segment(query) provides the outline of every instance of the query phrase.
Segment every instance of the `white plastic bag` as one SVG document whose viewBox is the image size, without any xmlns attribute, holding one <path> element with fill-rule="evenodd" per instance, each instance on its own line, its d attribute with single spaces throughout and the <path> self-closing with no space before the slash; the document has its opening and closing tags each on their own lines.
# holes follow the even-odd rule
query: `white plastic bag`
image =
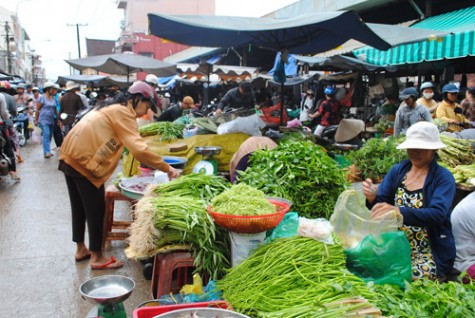
<svg viewBox="0 0 475 318">
<path fill-rule="evenodd" d="M 266 231 L 254 234 L 248 234 L 232 232 L 229 232 L 231 243 L 231 257 L 232 267 L 236 266 L 246 259 L 250 254 L 253 249 L 257 247 L 264 242 L 266 235 Z"/>
<path fill-rule="evenodd" d="M 32 136 L 32 141 L 36 144 L 41 144 L 42 140 L 42 129 L 36 126 L 35 125 Z"/>
<path fill-rule="evenodd" d="M 299 217 L 299 221 L 298 234 L 304 237 L 308 237 L 327 244 L 333 244 L 334 242 L 332 236 L 333 228 L 329 221 L 323 218 L 313 219 L 308 219 L 304 217 Z"/>
<path fill-rule="evenodd" d="M 220 135 L 224 134 L 241 132 L 253 136 L 262 136 L 260 129 L 265 127 L 264 121 L 256 114 L 250 116 L 244 117 L 239 117 L 231 121 L 222 124 L 218 126 L 217 130 L 217 134 Z"/>
</svg>

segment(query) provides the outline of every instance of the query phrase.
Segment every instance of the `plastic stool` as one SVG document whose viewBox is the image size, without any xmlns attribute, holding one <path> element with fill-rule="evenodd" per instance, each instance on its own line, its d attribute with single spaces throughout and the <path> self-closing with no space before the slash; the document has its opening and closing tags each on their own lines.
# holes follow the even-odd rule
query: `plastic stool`
<svg viewBox="0 0 475 318">
<path fill-rule="evenodd" d="M 131 223 L 130 221 L 114 221 L 114 215 L 115 201 L 128 201 L 135 205 L 136 200 L 131 199 L 125 196 L 113 185 L 109 185 L 105 190 L 105 209 L 103 230 L 103 247 L 105 248 L 106 244 L 113 240 L 125 240 L 128 236 L 127 230 Z M 112 230 L 121 230 L 115 232 Z"/>
<path fill-rule="evenodd" d="M 189 268 L 194 268 L 194 258 L 190 251 L 182 251 L 172 251 L 165 253 L 156 254 L 154 258 L 152 279 L 151 286 L 151 291 L 153 299 L 157 299 L 166 294 L 179 292 L 183 285 L 187 284 L 188 272 Z M 177 271 L 176 287 L 173 287 L 173 274 L 176 269 Z"/>
</svg>

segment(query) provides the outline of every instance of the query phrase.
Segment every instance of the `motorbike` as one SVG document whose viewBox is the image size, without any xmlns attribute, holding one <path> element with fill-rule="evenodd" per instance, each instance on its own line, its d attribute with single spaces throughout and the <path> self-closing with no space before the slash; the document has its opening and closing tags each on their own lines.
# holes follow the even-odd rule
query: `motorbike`
<svg viewBox="0 0 475 318">
<path fill-rule="evenodd" d="M 4 150 L 7 140 L 5 139 L 9 137 L 4 136 L 4 135 L 2 131 L 0 131 L 0 176 L 5 176 L 9 174 L 11 165 L 12 165 L 11 158 L 10 158 L 5 154 Z"/>
<path fill-rule="evenodd" d="M 12 120 L 14 124 L 14 128 L 16 132 L 16 134 L 18 138 L 18 143 L 20 147 L 24 147 L 26 145 L 29 134 L 28 127 L 28 123 L 29 119 L 27 113 L 26 115 L 27 107 L 21 106 L 17 108 L 17 116 L 12 118 Z"/>
</svg>

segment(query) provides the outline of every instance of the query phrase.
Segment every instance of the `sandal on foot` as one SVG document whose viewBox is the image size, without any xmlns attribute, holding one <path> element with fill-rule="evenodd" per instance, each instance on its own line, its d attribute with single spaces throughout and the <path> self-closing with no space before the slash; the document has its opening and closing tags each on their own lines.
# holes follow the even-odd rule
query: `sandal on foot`
<svg viewBox="0 0 475 318">
<path fill-rule="evenodd" d="M 122 261 L 116 260 L 117 259 L 113 256 L 111 256 L 109 261 L 103 264 L 99 265 L 91 265 L 91 269 L 117 269 L 123 266 L 124 264 Z"/>
<path fill-rule="evenodd" d="M 78 262 L 84 261 L 85 260 L 90 259 L 91 255 L 91 253 L 85 255 L 81 257 L 78 257 L 80 258 L 75 257 L 75 261 Z"/>
</svg>

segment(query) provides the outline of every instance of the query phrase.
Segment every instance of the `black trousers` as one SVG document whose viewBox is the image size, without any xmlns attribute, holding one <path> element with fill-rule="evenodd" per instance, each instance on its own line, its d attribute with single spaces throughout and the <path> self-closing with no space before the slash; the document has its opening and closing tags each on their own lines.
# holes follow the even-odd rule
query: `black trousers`
<svg viewBox="0 0 475 318">
<path fill-rule="evenodd" d="M 55 143 L 57 147 L 61 147 L 64 137 L 60 127 L 58 124 L 56 119 L 55 119 L 53 127 L 53 133 L 52 133 Z"/>
<path fill-rule="evenodd" d="M 98 252 L 102 250 L 103 228 L 105 209 L 105 192 L 103 184 L 99 189 L 84 177 L 69 176 L 65 175 L 70 199 L 72 214 L 72 240 L 76 243 L 83 243 L 85 239 L 85 225 L 87 224 L 89 239 L 89 251 Z"/>
</svg>

